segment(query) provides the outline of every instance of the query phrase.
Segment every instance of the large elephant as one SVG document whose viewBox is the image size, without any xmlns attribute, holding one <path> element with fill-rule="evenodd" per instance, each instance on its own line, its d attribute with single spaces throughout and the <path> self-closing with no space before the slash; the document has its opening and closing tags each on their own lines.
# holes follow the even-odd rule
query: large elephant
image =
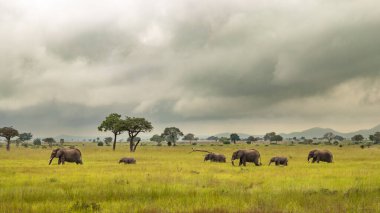
<svg viewBox="0 0 380 213">
<path fill-rule="evenodd" d="M 212 162 L 226 162 L 226 158 L 223 154 L 209 153 L 205 155 L 204 160 L 205 161 L 210 160 Z"/>
<path fill-rule="evenodd" d="M 49 166 L 54 158 L 58 158 L 58 165 L 63 164 L 67 161 L 68 162 L 73 162 L 77 164 L 83 164 L 80 150 L 75 148 L 57 148 L 59 149 L 54 149 L 51 154 L 51 156 L 49 162 Z"/>
<path fill-rule="evenodd" d="M 276 166 L 280 165 L 287 166 L 288 164 L 288 159 L 285 157 L 272 157 L 268 165 L 268 166 L 272 164 L 270 163 L 273 163 L 274 162 Z"/>
<path fill-rule="evenodd" d="M 319 163 L 321 161 L 329 163 L 332 163 L 333 161 L 333 156 L 331 152 L 327 150 L 317 150 L 317 149 L 309 152 L 308 157 L 308 163 L 311 158 L 312 158 L 312 163 L 316 162 Z"/>
<path fill-rule="evenodd" d="M 251 150 L 240 150 L 236 151 L 233 153 L 231 161 L 232 165 L 234 165 L 234 160 L 239 159 L 239 166 L 243 165 L 246 166 L 246 162 L 252 162 L 257 166 L 258 166 L 262 165 L 260 161 L 261 161 L 260 154 L 257 150 L 253 149 L 249 149 Z"/>
</svg>

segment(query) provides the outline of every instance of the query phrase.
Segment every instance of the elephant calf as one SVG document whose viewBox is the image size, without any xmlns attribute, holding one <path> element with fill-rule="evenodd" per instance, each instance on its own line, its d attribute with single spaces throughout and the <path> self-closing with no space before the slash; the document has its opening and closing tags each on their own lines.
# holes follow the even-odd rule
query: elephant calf
<svg viewBox="0 0 380 213">
<path fill-rule="evenodd" d="M 226 162 L 226 157 L 222 154 L 208 153 L 210 154 L 205 155 L 204 160 L 205 161 L 210 160 L 212 162 Z"/>
<path fill-rule="evenodd" d="M 287 166 L 288 164 L 288 159 L 285 157 L 272 157 L 268 165 L 268 166 L 270 165 L 272 165 L 270 164 L 274 162 L 276 166 L 283 165 L 283 166 Z"/>
<path fill-rule="evenodd" d="M 125 158 L 121 158 L 119 161 L 119 165 L 120 163 L 129 164 L 136 164 L 136 160 L 133 158 L 123 157 Z"/>
</svg>

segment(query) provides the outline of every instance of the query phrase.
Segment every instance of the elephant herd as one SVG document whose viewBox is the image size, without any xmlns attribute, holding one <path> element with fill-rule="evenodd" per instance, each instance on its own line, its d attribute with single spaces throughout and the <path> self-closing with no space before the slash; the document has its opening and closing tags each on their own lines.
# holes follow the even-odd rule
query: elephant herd
<svg viewBox="0 0 380 213">
<path fill-rule="evenodd" d="M 66 162 L 72 162 L 78 164 L 83 164 L 82 157 L 80 150 L 76 148 L 59 148 L 53 150 L 50 157 L 49 166 L 54 158 L 58 158 L 58 165 L 63 164 Z M 246 163 L 253 163 L 257 166 L 261 166 L 261 159 L 259 151 L 255 149 L 246 149 L 244 150 L 239 150 L 235 151 L 232 155 L 231 161 L 232 165 L 236 165 L 234 163 L 235 160 L 239 160 L 239 166 L 246 166 Z M 329 163 L 333 163 L 333 156 L 331 152 L 327 150 L 319 150 L 315 149 L 310 151 L 307 159 L 309 163 L 312 158 L 312 163 L 316 162 L 319 163 L 320 161 Z M 210 152 L 204 156 L 204 161 L 219 162 L 226 162 L 226 157 L 222 154 L 210 153 Z M 285 157 L 280 157 L 276 156 L 271 158 L 268 165 L 271 165 L 271 163 L 275 163 L 276 166 L 288 166 L 288 159 Z M 119 160 L 119 163 L 130 164 L 135 164 L 136 160 L 133 158 L 123 158 Z"/>
</svg>

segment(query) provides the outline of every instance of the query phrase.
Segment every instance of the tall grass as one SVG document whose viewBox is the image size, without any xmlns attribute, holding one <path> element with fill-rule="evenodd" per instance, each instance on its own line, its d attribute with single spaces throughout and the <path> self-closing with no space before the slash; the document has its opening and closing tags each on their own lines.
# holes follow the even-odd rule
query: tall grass
<svg viewBox="0 0 380 213">
<path fill-rule="evenodd" d="M 47 149 L 13 148 L 10 153 L 0 149 L 0 212 L 380 212 L 380 148 L 376 146 L 364 150 L 357 146 L 312 146 L 306 145 L 288 146 L 284 145 L 266 146 L 258 146 L 245 144 L 217 146 L 206 145 L 200 148 L 224 154 L 230 159 L 233 150 L 245 148 L 257 148 L 261 153 L 263 166 L 259 167 L 250 164 L 246 167 L 234 167 L 229 163 L 217 163 L 203 162 L 203 153 L 187 153 L 192 150 L 190 145 L 172 147 L 142 146 L 138 148 L 136 153 L 130 154 L 128 145 L 119 145 L 114 153 L 110 147 L 98 147 L 93 144 L 78 147 L 82 152 L 84 165 L 68 164 L 59 167 L 56 160 L 49 167 L 48 160 L 51 150 Z M 316 147 L 329 149 L 333 152 L 335 163 L 308 164 L 306 159 L 308 151 Z M 272 156 L 285 156 L 289 158 L 289 167 L 266 166 Z M 129 155 L 137 159 L 137 165 L 118 164 L 118 159 Z"/>
</svg>

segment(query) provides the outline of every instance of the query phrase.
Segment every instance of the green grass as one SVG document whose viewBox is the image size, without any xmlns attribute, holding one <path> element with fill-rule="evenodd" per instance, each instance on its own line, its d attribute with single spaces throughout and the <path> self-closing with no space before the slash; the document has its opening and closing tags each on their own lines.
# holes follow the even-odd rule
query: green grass
<svg viewBox="0 0 380 213">
<path fill-rule="evenodd" d="M 136 153 L 129 153 L 127 144 L 118 145 L 114 153 L 109 146 L 99 147 L 92 143 L 78 146 L 82 152 L 84 165 L 77 165 L 68 163 L 58 167 L 56 158 L 51 166 L 47 165 L 51 149 L 11 148 L 11 152 L 6 152 L 4 146 L 0 151 L 0 212 L 380 212 L 380 147 L 376 146 L 360 150 L 359 145 L 339 147 L 335 146 L 317 146 L 305 145 L 289 146 L 283 145 L 259 146 L 243 144 L 236 145 L 212 146 L 208 145 L 197 147 L 224 154 L 229 160 L 233 151 L 242 148 L 255 148 L 260 151 L 264 165 L 258 168 L 251 164 L 246 167 L 234 167 L 229 163 L 217 163 L 203 162 L 203 153 L 190 153 L 191 145 L 173 147 L 139 146 Z M 317 147 L 329 149 L 334 153 L 334 163 L 308 164 L 306 160 L 308 151 Z M 267 166 L 269 159 L 278 155 L 290 157 L 288 167 Z M 125 156 L 134 156 L 137 160 L 137 165 L 128 165 L 118 164 L 118 160 Z"/>
</svg>

